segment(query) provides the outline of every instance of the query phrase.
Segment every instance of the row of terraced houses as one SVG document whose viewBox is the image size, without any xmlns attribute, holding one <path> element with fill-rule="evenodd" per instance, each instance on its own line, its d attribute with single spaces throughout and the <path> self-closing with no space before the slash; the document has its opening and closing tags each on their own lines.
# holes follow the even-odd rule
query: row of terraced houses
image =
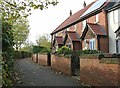
<svg viewBox="0 0 120 88">
<path fill-rule="evenodd" d="M 56 52 L 58 48 L 63 47 L 61 46 L 66 46 L 70 48 L 74 51 L 79 50 L 87 50 L 85 49 L 96 50 L 101 51 L 105 53 L 120 53 L 120 0 L 95 0 L 95 1 L 91 3 L 88 5 L 84 2 L 83 6 L 85 7 L 74 14 L 73 15 L 71 10 L 70 12 L 70 16 L 54 30 L 51 34 L 51 47 L 53 52 Z"/>
</svg>

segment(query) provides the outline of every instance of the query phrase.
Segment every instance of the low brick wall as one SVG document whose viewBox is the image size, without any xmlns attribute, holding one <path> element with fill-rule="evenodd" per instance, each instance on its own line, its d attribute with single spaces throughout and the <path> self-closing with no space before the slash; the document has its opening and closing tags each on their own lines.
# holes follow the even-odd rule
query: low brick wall
<svg viewBox="0 0 120 88">
<path fill-rule="evenodd" d="M 56 70 L 62 72 L 64 74 L 68 75 L 72 75 L 71 72 L 71 58 L 60 57 L 56 55 L 51 55 L 51 67 Z"/>
<path fill-rule="evenodd" d="M 37 54 L 32 54 L 32 60 L 37 63 L 38 61 L 38 59 Z"/>
<path fill-rule="evenodd" d="M 119 80 L 120 76 L 119 78 L 120 75 L 118 77 L 118 73 L 119 75 L 120 73 L 119 70 L 118 72 L 119 68 L 120 65 L 118 64 L 112 64 L 100 63 L 99 59 L 97 58 L 90 58 L 90 59 L 83 57 L 85 58 L 80 57 L 80 78 L 81 82 L 84 82 L 90 85 L 95 86 L 118 86 L 118 82 L 120 79 Z"/>
<path fill-rule="evenodd" d="M 47 55 L 38 54 L 38 64 L 46 66 L 48 65 L 47 60 Z"/>
</svg>

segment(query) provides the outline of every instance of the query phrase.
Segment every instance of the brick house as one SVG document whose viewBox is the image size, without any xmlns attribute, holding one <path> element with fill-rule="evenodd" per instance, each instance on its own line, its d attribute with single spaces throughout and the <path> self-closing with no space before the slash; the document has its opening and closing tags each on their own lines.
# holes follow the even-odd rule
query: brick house
<svg viewBox="0 0 120 88">
<path fill-rule="evenodd" d="M 96 50 L 102 51 L 103 47 L 103 44 L 102 44 L 105 37 L 106 39 L 107 35 L 103 28 L 102 29 L 101 25 L 93 23 L 87 23 L 86 27 L 83 32 L 82 35 L 81 40 L 82 38 L 82 44 L 83 50 L 87 49 Z"/>
<path fill-rule="evenodd" d="M 79 50 L 81 50 L 82 46 L 81 48 L 81 43 L 79 39 L 80 38 L 78 34 L 77 35 L 76 31 L 66 31 L 66 34 L 64 40 L 64 45 L 70 48 L 74 51 Z"/>
<path fill-rule="evenodd" d="M 109 37 L 109 53 L 120 53 L 120 42 L 119 35 L 118 34 L 119 34 L 120 20 L 120 0 L 115 0 L 117 1 L 111 2 L 112 6 L 110 8 L 106 9 L 108 19 L 108 23 Z M 116 35 L 117 32 L 117 36 Z"/>
<path fill-rule="evenodd" d="M 108 19 L 106 9 L 111 8 L 109 7 L 113 6 L 113 2 L 111 5 L 110 0 L 95 0 L 95 2 L 93 2 L 90 4 L 86 6 L 82 9 L 76 13 L 72 15 L 71 13 L 69 17 L 60 25 L 51 33 L 52 38 L 51 40 L 53 43 L 54 37 L 55 36 L 62 36 L 62 37 L 64 41 L 63 45 L 65 45 L 71 47 L 72 49 L 73 50 L 77 50 L 72 47 L 78 46 L 79 48 L 79 50 L 90 49 L 95 50 L 93 49 L 101 51 L 105 53 L 109 53 L 109 38 L 108 23 Z M 71 33 L 73 36 L 76 33 L 75 37 L 76 36 L 78 35 L 78 39 L 77 43 L 73 44 L 73 42 L 72 38 L 69 33 Z M 78 43 L 79 40 L 79 45 Z M 66 32 L 67 31 L 69 32 Z"/>
<path fill-rule="evenodd" d="M 74 14 L 72 16 L 72 12 L 70 10 L 70 16 L 61 24 L 51 33 L 51 47 L 53 51 L 55 48 L 55 46 L 53 46 L 53 42 L 55 42 L 56 41 L 55 36 L 62 36 L 62 37 L 64 40 L 64 45 L 67 45 L 66 42 L 65 38 L 68 38 L 66 37 L 70 34 L 66 31 L 71 31 L 76 32 L 76 36 L 77 34 L 78 38 L 81 34 L 82 24 L 83 23 L 79 21 L 80 16 L 95 2 L 92 2 L 92 3 L 80 10 Z M 70 41 L 69 41 L 72 45 L 73 47 L 73 44 L 75 48 L 76 44 L 77 44 L 77 45 L 79 48 L 78 49 L 81 49 L 81 45 L 79 45 L 80 40 L 79 43 L 78 40 L 76 41 L 78 43 L 74 43 L 76 42 L 75 41 L 73 42 L 71 42 L 74 40 L 72 40 Z M 74 38 L 72 38 L 73 36 L 71 37 L 67 37 L 72 39 Z M 77 49 L 74 49 L 73 49 L 71 46 L 72 50 L 75 50 Z M 72 33 L 73 35 L 75 34 L 74 33 Z"/>
<path fill-rule="evenodd" d="M 89 49 L 103 51 L 101 52 L 108 53 L 109 51 L 109 44 L 108 29 L 107 14 L 105 10 L 105 9 L 109 7 L 109 5 L 108 7 L 109 2 L 105 0 L 99 0 L 97 1 L 82 15 L 80 21 L 81 19 L 83 23 L 82 38 L 81 36 L 82 45 L 82 49 Z"/>
<path fill-rule="evenodd" d="M 52 47 L 53 52 L 57 51 L 57 48 L 61 48 L 63 45 L 63 40 L 62 36 L 55 36 L 54 41 L 52 43 L 53 49 Z"/>
</svg>

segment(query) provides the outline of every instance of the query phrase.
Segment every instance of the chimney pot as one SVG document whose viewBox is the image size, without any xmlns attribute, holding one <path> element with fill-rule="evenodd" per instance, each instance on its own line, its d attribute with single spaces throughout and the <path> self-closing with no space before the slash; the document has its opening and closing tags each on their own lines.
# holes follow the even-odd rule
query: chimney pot
<svg viewBox="0 0 120 88">
<path fill-rule="evenodd" d="M 72 10 L 70 10 L 70 17 L 72 14 Z"/>
<path fill-rule="evenodd" d="M 86 7 L 86 2 L 84 0 L 83 7 Z"/>
</svg>

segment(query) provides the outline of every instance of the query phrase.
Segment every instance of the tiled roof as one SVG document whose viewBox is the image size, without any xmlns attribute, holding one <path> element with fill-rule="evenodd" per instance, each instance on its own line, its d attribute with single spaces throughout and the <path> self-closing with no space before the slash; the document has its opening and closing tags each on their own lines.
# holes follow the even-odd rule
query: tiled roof
<svg viewBox="0 0 120 88">
<path fill-rule="evenodd" d="M 56 40 L 58 44 L 63 44 L 63 40 L 62 36 L 55 36 L 55 40 Z"/>
<path fill-rule="evenodd" d="M 95 2 L 93 2 L 84 8 L 80 10 L 71 16 L 67 18 L 64 22 L 55 29 L 51 34 L 53 34 L 63 29 L 69 25 L 70 25 L 80 19 L 80 17 L 91 5 Z"/>
<path fill-rule="evenodd" d="M 100 25 L 91 23 L 87 23 L 88 25 L 93 31 L 96 35 L 106 35 L 106 34 L 104 30 Z"/>
<path fill-rule="evenodd" d="M 79 41 L 79 39 L 78 34 L 74 31 L 68 31 L 66 32 L 68 36 L 69 36 L 72 41 Z"/>
</svg>

